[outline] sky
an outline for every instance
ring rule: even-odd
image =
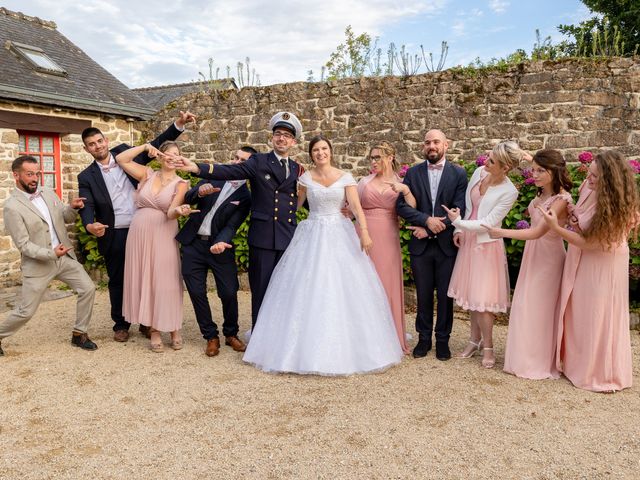
[[[220,69],[219,76],[226,77],[226,65],[231,66],[231,75],[237,78],[236,65],[247,57],[263,85],[307,80],[311,69],[317,81],[320,77],[320,71],[338,45],[344,42],[346,27],[350,24],[355,34],[367,32],[385,53],[390,42],[413,54],[420,54],[420,47],[434,54],[434,64],[439,59],[442,40],[448,42],[449,50],[444,68],[468,64],[478,58],[484,61],[505,56],[519,48],[530,52],[536,40],[536,28],[543,38],[550,36],[555,42],[563,39],[556,27],[561,24],[575,24],[591,16],[589,10],[579,0],[416,0],[407,2],[399,0],[326,0],[319,2],[284,0],[269,2],[258,0],[173,0],[169,2],[120,0],[92,0],[88,2],[73,0],[0,0],[0,6],[55,22],[59,31],[130,88],[164,85],[200,80],[199,71],[209,78],[209,59]]]

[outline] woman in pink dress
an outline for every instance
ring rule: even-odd
[[[469,344],[457,357],[467,359],[482,349],[482,367],[493,368],[495,362],[492,335],[494,312],[506,312],[509,305],[509,285],[506,256],[503,241],[491,239],[485,227],[498,227],[517,199],[518,191],[507,176],[508,172],[524,158],[525,154],[515,142],[505,141],[496,145],[490,154],[485,166],[477,168],[469,182],[466,194],[466,212],[465,219],[460,218],[459,208],[449,209],[443,206],[455,228],[454,241],[459,248],[447,295],[453,298],[457,304],[464,309],[470,311],[470,337]]]
[[[546,211],[538,207],[549,227],[570,243],[564,270],[559,306],[558,359],[557,366],[574,385],[583,389],[599,392],[613,392],[632,386],[632,357],[629,326],[628,280],[629,252],[627,241],[630,232],[637,224],[640,205],[633,171],[623,155],[611,150],[599,153],[589,167],[589,174],[581,189],[580,198],[570,215],[572,230],[563,228],[553,210]]]
[[[404,296],[402,258],[399,234],[399,224],[396,209],[396,202],[398,194],[394,189],[394,184],[401,184],[401,180],[396,173],[398,166],[395,157],[395,148],[389,143],[384,141],[371,149],[369,156],[374,173],[360,180],[358,184],[358,193],[373,243],[373,247],[369,253],[385,291],[393,314],[395,326],[402,350],[406,354],[410,353],[406,341],[404,314]],[[405,189],[409,188],[403,185]]]
[[[557,308],[565,256],[565,250],[562,238],[548,227],[536,207],[540,206],[545,210],[553,209],[563,226],[567,219],[567,206],[572,204],[571,194],[572,182],[566,169],[566,162],[558,150],[545,149],[536,153],[533,158],[532,176],[538,189],[537,196],[530,202],[528,209],[531,219],[531,228],[519,230],[496,228],[488,229],[491,238],[509,238],[526,241],[519,274],[512,301],[505,354],[504,371],[523,378],[534,379],[559,378],[559,373],[556,367]]]
[[[132,324],[139,324],[151,327],[150,347],[153,352],[159,353],[163,351],[161,332],[171,332],[171,347],[176,350],[181,349],[183,342],[180,332],[182,321],[183,292],[178,245],[174,238],[178,231],[177,217],[196,212],[184,203],[184,195],[189,186],[188,182],[177,176],[171,155],[180,155],[176,142],[164,142],[158,150],[148,144],[132,148],[119,154],[116,159],[125,172],[140,182],[136,194],[136,210],[131,223],[126,245],[125,258],[123,313]],[[132,160],[145,150],[151,158],[157,157],[162,165],[158,172],[136,163]]]

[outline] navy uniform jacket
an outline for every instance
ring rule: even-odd
[[[212,218],[209,246],[219,242],[223,242],[231,244],[236,232],[248,214],[251,206],[251,195],[245,183],[233,192],[230,196],[223,201]],[[201,211],[191,215],[176,237],[177,241],[184,245],[189,245],[194,241],[205,217],[215,204],[221,192],[217,192],[203,197],[198,197],[198,189],[202,184],[210,183],[215,187],[222,189],[225,181],[211,181],[203,180],[185,194],[185,203],[193,204],[197,202],[197,208]],[[221,263],[231,262],[235,261],[234,249],[226,249],[213,257]]]
[[[463,168],[446,160],[441,176],[435,201],[435,211],[432,205],[432,199],[428,173],[428,161],[410,168],[405,175],[403,183],[409,187],[417,202],[417,209],[410,207],[404,200],[404,196],[399,194],[396,206],[398,214],[412,225],[425,227],[431,240],[427,238],[421,239],[412,236],[408,247],[411,255],[421,255],[426,248],[427,242],[436,238],[443,252],[448,256],[456,255],[457,249],[453,243],[453,226],[448,218],[445,219],[446,229],[435,236],[426,226],[427,218],[433,216],[444,217],[448,216],[441,205],[445,204],[449,209],[456,207],[460,209],[460,215],[464,218],[465,208],[465,195],[468,182],[466,172]]]
[[[222,165],[198,164],[199,171],[196,175],[202,178],[220,180],[237,180],[246,179],[250,180],[252,200],[251,211],[251,219],[248,237],[249,246],[265,249],[283,251],[287,248],[293,236],[297,223],[296,219],[297,199],[297,180],[303,170],[296,162],[289,160],[290,175],[285,180],[285,171],[272,151],[267,154],[254,154],[244,162],[237,164]]]
[[[102,237],[97,238],[98,249],[103,255],[112,240],[115,220],[113,205],[106,185],[98,164],[94,161],[78,175],[79,196],[85,198],[83,207],[79,212],[84,226],[91,223],[98,222],[109,226]],[[157,148],[167,140],[176,140],[182,132],[172,124],[169,128],[149,143]],[[123,143],[109,150],[114,158],[120,153],[132,147]],[[143,166],[152,161],[144,151],[133,160]],[[134,187],[137,187],[137,181],[128,175]]]

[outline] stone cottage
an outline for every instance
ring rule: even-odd
[[[53,188],[64,201],[77,192],[77,175],[92,159],[83,149],[80,134],[85,127],[94,126],[101,129],[114,145],[121,142],[134,143],[140,138],[133,122],[146,119],[155,112],[139,96],[118,80],[58,31],[55,23],[0,8],[0,211],[14,184],[10,166],[13,159],[22,154],[31,154],[40,160],[43,184]],[[4,221],[0,219],[0,286],[15,283],[19,278],[20,257],[4,230]]]

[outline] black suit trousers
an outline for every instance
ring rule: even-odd
[[[426,340],[430,345],[433,327],[434,291],[436,292],[437,302],[437,315],[435,329],[435,335],[436,343],[448,344],[453,324],[453,300],[447,296],[448,289],[455,261],[456,256],[446,256],[436,240],[428,240],[427,247],[421,255],[410,255],[411,266],[416,286],[417,303],[416,329],[421,340]]]
[[[221,301],[223,313],[223,325],[222,329],[225,336],[236,336],[239,330],[238,321],[238,302],[237,293],[239,288],[237,267],[234,261],[226,262],[217,261],[216,255],[210,253],[209,242],[197,238],[191,244],[182,246],[182,273],[195,313],[201,333],[206,340],[218,337],[219,333],[218,327],[213,320],[210,306],[207,295],[207,272],[211,269],[216,284],[217,294]]]
[[[120,228],[118,229],[113,229],[111,235],[111,240],[107,245],[107,249],[102,252],[105,262],[107,273],[109,277],[108,287],[111,307],[111,316],[114,322],[113,330],[129,330],[131,324],[124,319],[122,312],[124,271],[125,261],[125,249],[129,228]]]

